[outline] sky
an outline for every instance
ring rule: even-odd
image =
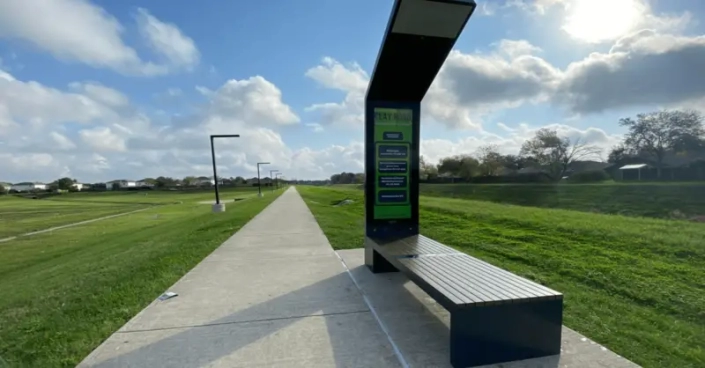
[[[363,100],[394,0],[168,1],[0,0],[0,182],[49,181],[66,176],[85,182],[154,177],[212,176],[209,134],[241,134],[240,138],[216,140],[219,177],[255,176],[257,162],[270,162],[266,170],[280,170],[287,178],[322,179],[343,171],[363,172]],[[664,108],[705,108],[705,2],[693,0],[529,0],[477,1],[478,6],[422,103],[421,153],[429,163],[450,155],[475,153],[481,145],[496,144],[504,154],[518,154],[521,144],[543,126],[555,129],[562,135],[602,147],[604,159],[624,133],[618,119]]]

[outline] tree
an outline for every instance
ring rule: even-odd
[[[435,165],[426,162],[424,157],[420,155],[419,160],[419,175],[421,180],[425,180],[432,179],[438,176],[438,167]]]
[[[0,195],[6,194],[9,190],[9,188],[7,188],[2,184],[0,182]]]
[[[364,176],[358,176],[363,174],[359,174],[343,172],[344,173],[336,174],[332,175],[330,179],[331,184],[354,184],[359,182],[356,180],[364,180]]]
[[[480,168],[482,175],[491,176],[499,175],[501,168],[503,167],[504,159],[501,153],[499,153],[499,146],[495,144],[489,144],[480,147],[477,151],[477,156],[479,160],[480,164]]]
[[[458,155],[441,159],[438,169],[439,174],[448,175],[448,174],[466,179],[467,181],[480,172],[480,164],[478,160],[469,155]]]
[[[160,176],[155,179],[155,186],[159,188],[161,188],[175,186],[177,182],[176,180],[170,177],[166,177]]]
[[[656,165],[658,175],[660,179],[663,166],[663,161],[668,152],[679,153],[701,145],[705,131],[703,124],[703,117],[699,112],[690,110],[663,110],[654,112],[638,114],[635,120],[631,118],[624,118],[619,121],[620,126],[626,127],[628,131],[625,135],[624,146],[633,151],[652,158]]]
[[[522,146],[520,153],[521,156],[533,159],[535,163],[534,166],[541,168],[554,180],[559,180],[564,176],[572,162],[595,157],[599,155],[601,151],[598,147],[586,143],[580,138],[572,140],[567,137],[560,137],[555,129],[543,128],[537,131],[534,137],[526,141]]]
[[[59,179],[49,185],[51,186],[52,184],[55,185],[56,189],[67,190],[71,189],[74,185],[76,181],[77,180],[66,177]]]
[[[194,176],[187,176],[183,178],[182,182],[187,186],[191,186],[196,185],[197,181],[197,178]]]
[[[234,179],[234,183],[240,185],[240,184],[244,184],[246,180],[243,177],[239,176]]]
[[[515,171],[517,171],[522,169],[528,167],[536,166],[537,164],[532,157],[523,157],[519,155],[510,155],[502,156],[502,163],[503,167]]]

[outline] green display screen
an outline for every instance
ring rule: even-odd
[[[410,193],[412,141],[413,109],[374,108],[374,138],[376,163],[374,215],[374,219],[406,219],[411,218],[411,212]]]

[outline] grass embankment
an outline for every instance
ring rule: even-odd
[[[41,199],[22,198],[10,195],[0,196],[0,239],[31,232],[132,211],[156,205],[188,201],[208,200],[213,198],[213,191],[189,192],[151,191],[120,191],[116,192],[98,192],[70,193],[52,196]],[[227,189],[223,193],[223,198],[244,197],[255,194],[255,190],[248,187]]]
[[[420,221],[423,234],[472,255],[563,292],[565,296],[564,323],[644,367],[705,367],[705,225],[697,223],[585,213],[574,211],[532,208],[448,198],[421,197]],[[335,249],[362,247],[363,194],[360,190],[299,187],[300,191]],[[346,198],[354,200],[354,205],[335,207],[330,204]]]
[[[610,184],[560,184],[556,185],[546,184],[542,185],[534,184],[421,184],[420,189],[422,195],[487,201],[533,207],[567,209],[587,212],[661,218],[679,218],[686,219],[698,216],[705,216],[705,184],[685,183],[672,184],[664,183],[635,184],[630,183],[614,183]]]
[[[182,195],[185,200],[182,204],[166,205],[116,218],[65,229],[56,232],[20,238],[0,245],[0,361],[10,366],[47,367],[72,367],[110,335],[153,300],[277,197],[281,190],[274,195],[250,199],[230,204],[226,213],[212,214],[210,206],[194,203],[194,196]]]

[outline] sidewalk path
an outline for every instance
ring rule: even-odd
[[[400,363],[391,344],[334,252],[311,213],[295,189],[290,188],[251,221],[169,289],[180,296],[164,301],[154,301],[89,355],[78,367],[399,367]]]

